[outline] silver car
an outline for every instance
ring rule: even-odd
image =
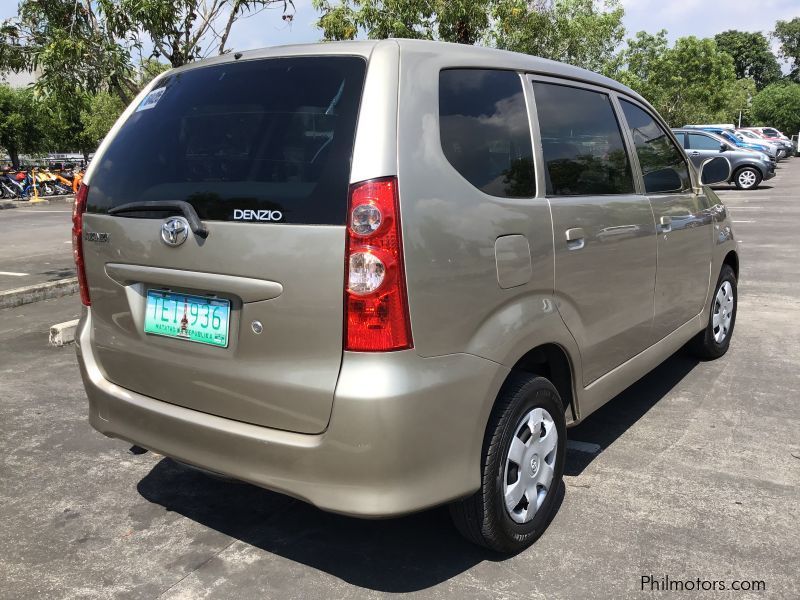
[[[167,72],[152,82],[126,110],[99,149],[76,199],[73,238],[84,309],[77,334],[79,360],[93,428],[185,462],[299,498],[326,510],[362,517],[389,517],[448,503],[457,526],[469,540],[502,552],[516,552],[540,536],[555,511],[565,463],[566,432],[687,343],[700,357],[717,358],[728,350],[736,319],[739,254],[726,207],[703,183],[727,180],[731,167],[723,156],[708,160],[698,174],[664,122],[644,99],[617,82],[577,68],[516,53],[422,41],[385,40],[284,47],[220,56]]]
[[[762,153],[733,147],[724,139],[712,133],[693,129],[673,129],[673,133],[680,144],[681,142],[691,160],[698,169],[707,159],[719,156],[721,152],[731,165],[731,175],[729,182],[734,183],[739,190],[756,189],[762,181],[768,180],[775,176],[775,163],[769,160],[768,156]]]

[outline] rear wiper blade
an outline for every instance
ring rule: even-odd
[[[193,206],[189,202],[181,201],[164,200],[162,201],[140,201],[128,203],[109,209],[108,214],[121,216],[125,213],[150,212],[159,211],[180,211],[186,219],[193,233],[199,237],[206,238],[209,232],[198,216]]]

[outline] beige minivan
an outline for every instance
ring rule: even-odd
[[[201,468],[291,495],[326,510],[362,517],[390,517],[450,502],[455,523],[468,539],[502,552],[515,552],[536,540],[552,517],[564,467],[567,426],[576,424],[687,343],[702,357],[719,358],[729,347],[736,317],[738,250],[726,208],[705,184],[728,179],[729,163],[716,157],[696,173],[665,123],[644,99],[613,80],[560,63],[496,50],[422,41],[385,40],[282,47],[217,57],[167,72],[156,79],[126,110],[99,149],[75,201],[73,240],[84,308],[76,339],[93,428]]]

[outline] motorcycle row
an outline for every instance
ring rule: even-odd
[[[7,168],[0,171],[0,199],[15,199],[28,200],[37,196],[42,197],[76,193],[83,176],[83,170],[36,168],[16,171]]]

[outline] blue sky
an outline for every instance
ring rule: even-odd
[[[777,19],[789,19],[800,15],[800,0],[622,0],[626,12],[625,23],[629,36],[640,30],[653,32],[663,28],[668,30],[671,39],[689,35],[708,37],[728,29],[769,32]],[[229,46],[238,51],[267,46],[318,41],[321,32],[313,26],[318,15],[311,5],[311,0],[295,0],[296,9],[294,22],[289,26],[280,19],[280,9],[263,11],[256,15],[237,22],[231,34]],[[18,0],[0,0],[0,19],[16,15]]]

